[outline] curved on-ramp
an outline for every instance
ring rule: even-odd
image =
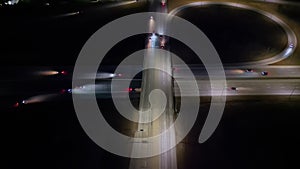
[[[287,36],[288,42],[284,50],[283,50],[278,54],[272,57],[265,59],[257,61],[254,61],[237,63],[229,64],[232,66],[241,66],[262,65],[266,65],[275,63],[285,59],[292,55],[297,45],[297,38],[295,34],[291,28],[284,22],[280,19],[274,15],[265,11],[246,5],[237,3],[229,2],[217,2],[203,1],[201,2],[196,2],[184,5],[176,8],[172,10],[169,14],[171,15],[175,15],[180,11],[187,8],[192,7],[198,6],[215,5],[223,5],[235,7],[250,10],[260,14],[270,19],[278,24],[282,27],[285,32]]]

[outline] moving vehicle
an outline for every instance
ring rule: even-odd
[[[262,71],[261,74],[263,76],[267,76],[269,73],[266,71]]]

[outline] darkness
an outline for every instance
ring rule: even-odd
[[[147,11],[150,5],[146,3],[135,3],[129,5],[105,8],[114,2],[80,3],[76,1],[37,1],[34,3],[8,7],[0,7],[0,54],[1,60],[0,64],[1,78],[0,87],[1,141],[2,164],[8,169],[30,168],[57,169],[63,168],[68,169],[127,169],[131,159],[111,154],[98,146],[87,136],[80,125],[74,110],[71,93],[61,91],[71,89],[72,71],[78,55],[82,47],[91,35],[104,25],[115,19],[129,14]],[[177,161],[178,169],[242,169],[262,169],[271,168],[275,169],[300,168],[297,154],[300,150],[299,124],[300,96],[243,96],[241,97],[228,97],[223,117],[213,136],[206,143],[198,144],[198,138],[210,107],[210,97],[201,97],[201,104],[196,123],[191,131],[177,147]],[[201,8],[190,8],[177,14],[192,22],[205,33],[215,46],[223,63],[232,63],[264,59],[281,51],[287,43],[283,30],[274,22],[253,12],[221,6],[210,6]],[[99,71],[113,72],[118,64],[126,57],[132,53],[145,47],[147,34],[139,34],[120,41],[106,55]],[[117,112],[111,98],[98,98],[98,105],[106,119],[116,130],[132,137],[138,125],[126,119]],[[168,50],[179,56],[188,64],[202,64],[194,52],[181,42],[168,36]],[[29,104],[21,104],[22,100],[31,96],[54,93],[59,96],[47,102]],[[32,73],[41,70],[48,70],[67,71],[66,75],[59,74],[49,77],[39,77]],[[131,87],[136,88],[140,87],[142,75],[138,74],[131,83]],[[131,93],[130,97],[133,105],[137,107],[139,103],[139,93]],[[282,12],[290,15],[289,9],[296,13],[293,8],[282,8]],[[100,80],[96,83],[109,83],[111,80]],[[79,14],[67,16],[65,14],[78,12]],[[177,106],[180,105],[180,98],[176,98]],[[47,2],[54,5],[45,6]],[[18,102],[19,106],[13,106]]]
[[[299,125],[298,121],[299,117],[299,97],[288,98],[264,96],[266,97],[248,97],[247,101],[239,101],[232,98],[228,98],[223,118],[217,129],[213,135],[206,143],[200,144],[197,142],[200,131],[207,114],[209,107],[209,102],[203,101],[201,105],[197,121],[187,137],[177,146],[178,164],[179,169],[189,168],[194,169],[201,167],[209,169],[220,168],[270,168],[282,169],[288,167],[298,166],[297,157],[296,153],[300,150],[299,143],[300,139],[298,133]],[[65,98],[49,103],[26,105],[8,113],[2,114],[5,120],[9,120],[9,123],[3,123],[6,131],[4,135],[5,146],[4,153],[10,168],[28,167],[33,168],[87,168],[91,169],[102,168],[128,168],[130,159],[113,155],[100,148],[89,139],[79,124],[74,111],[72,103],[70,100],[71,95],[66,95]],[[128,121],[121,117],[116,111],[111,100],[101,99],[99,102],[99,106],[105,117],[116,130],[128,135],[132,135],[132,128],[126,128]],[[207,100],[205,97],[200,99]]]
[[[213,5],[215,6],[195,7],[190,7],[180,11],[177,15],[189,21],[199,27],[211,41],[218,52],[223,63],[230,63],[254,61],[268,58],[277,54],[283,50],[287,43],[287,38],[282,28],[276,23],[262,15],[252,11],[219,5]]]
[[[68,6],[67,11],[62,7],[47,11],[42,8],[31,8],[12,9],[13,15],[10,9],[1,11],[0,15],[1,25],[6,25],[1,28],[2,37],[1,35],[0,54],[3,60],[0,65],[15,65],[38,66],[61,66],[74,65],[78,55],[81,49],[84,44],[92,34],[108,22],[125,15],[144,11],[146,8],[146,4],[135,4],[127,8],[123,6],[118,7],[114,10],[105,8],[106,3],[102,5],[105,7],[95,5],[94,8],[77,6],[72,8]],[[80,15],[68,16],[62,16],[66,13],[80,11]]]

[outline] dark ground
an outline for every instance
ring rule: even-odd
[[[240,62],[255,61],[268,58],[282,51],[287,43],[286,35],[281,27],[271,20],[255,12],[247,10],[221,5],[212,5],[214,6],[194,7],[187,8],[179,12],[177,15],[186,19],[201,29],[212,42],[218,52],[223,63],[233,63]],[[180,53],[184,54],[185,50]]]
[[[0,28],[1,35],[0,46],[1,65],[13,65],[40,66],[49,65],[55,66],[68,65],[74,65],[77,57],[83,45],[93,33],[107,23],[122,16],[134,13],[146,11],[147,5],[143,3],[136,3],[128,5],[103,9],[101,5],[78,10],[72,9],[72,12],[80,11],[79,15],[60,17],[62,16],[54,14],[40,15],[38,14],[39,12],[44,13],[43,9],[37,8],[33,13],[31,8],[24,11],[13,10],[4,12],[0,15],[1,25],[5,25]],[[70,12],[68,10],[63,12],[59,10],[60,15]],[[28,12],[36,14],[28,14]]]
[[[267,168],[284,169],[292,167],[295,168],[299,167],[297,160],[297,154],[300,149],[299,144],[300,138],[298,134],[299,125],[298,121],[300,117],[299,113],[300,107],[299,103],[300,97],[276,97],[272,96],[254,97],[232,97],[228,99],[223,117],[217,129],[211,138],[203,144],[196,143],[209,107],[209,102],[205,102],[201,105],[197,121],[193,128],[185,139],[177,146],[178,162],[178,169],[194,169],[203,168],[207,169],[222,168],[226,169],[255,168]],[[61,98],[53,102],[29,105],[24,105],[16,109],[2,113],[2,123],[5,128],[2,138],[5,142],[2,153],[4,153],[10,168],[57,168],[100,169],[122,168],[126,169],[129,165],[129,159],[116,156],[104,151],[91,141],[82,129],[76,117],[73,107],[70,96],[66,94],[65,98]],[[115,129],[125,134],[131,135],[135,129],[135,125],[122,118],[115,110],[109,99],[103,99],[99,101],[99,106],[105,117]],[[202,101],[207,99],[200,98]]]
[[[205,113],[208,111],[209,105],[204,105],[200,110],[200,114],[196,123],[188,136],[177,148],[178,159],[179,169],[189,168],[192,169],[203,168],[208,169],[223,168],[225,169],[254,168],[258,169],[271,168],[281,169],[299,167],[299,164],[296,155],[300,148],[299,145],[300,137],[297,135],[299,127],[299,97],[295,98],[267,96],[260,97],[254,96],[244,97],[236,97],[228,98],[222,120],[214,134],[208,141],[203,144],[197,143],[201,127],[204,121]]]

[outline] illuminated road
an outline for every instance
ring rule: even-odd
[[[224,67],[227,79],[232,79],[232,78],[236,79],[243,78],[245,79],[250,78],[259,78],[263,79],[270,78],[300,78],[300,66],[251,66],[245,67],[241,66],[237,67],[231,66],[233,67]],[[190,65],[190,67],[196,77],[201,79],[202,78],[206,78],[207,76],[206,70],[203,66],[195,65]],[[183,78],[186,76],[187,70],[181,66],[179,65],[174,65],[174,77],[179,78]],[[263,77],[262,72],[268,72],[268,75],[264,76]],[[249,71],[246,70],[251,70]]]
[[[175,130],[171,131],[169,136],[161,135],[159,143],[151,143],[147,137],[153,136],[163,132],[173,123],[174,118],[173,87],[172,72],[171,55],[168,53],[162,53],[158,54],[153,51],[164,45],[165,38],[164,36],[160,37],[153,34],[146,45],[149,50],[145,53],[143,67],[145,68],[154,67],[161,70],[154,69],[150,69],[143,72],[141,92],[139,108],[140,113],[138,129],[134,137],[145,137],[145,141],[141,143],[136,143],[140,149],[138,150],[133,150],[133,152],[138,151],[156,151],[153,149],[158,149],[162,151],[169,145],[175,143]],[[135,159],[131,159],[129,168],[132,169],[146,168],[153,169],[177,169],[176,148],[157,156],[151,158]],[[155,25],[155,22],[161,18],[154,18],[151,16],[149,23],[149,32],[164,32],[164,25]],[[167,12],[166,6],[161,6],[159,1],[153,1],[150,10],[163,12]],[[155,114],[158,114],[159,119],[155,120]],[[150,121],[150,123],[142,123],[146,121]],[[156,27],[160,30],[155,30]]]
[[[248,94],[253,95],[275,95],[277,90],[282,94],[290,95],[291,91],[286,89],[292,89],[300,85],[299,81],[300,77],[300,66],[255,66],[251,67],[225,67],[225,71],[227,79],[227,87],[243,87],[237,92],[230,91],[225,94],[230,95],[244,95]],[[67,89],[67,87],[64,88],[61,84],[64,84],[71,79],[69,75],[64,76],[56,75],[58,69],[50,69],[46,67],[41,67],[25,68],[17,67],[22,72],[9,73],[7,78],[1,80],[1,96],[14,95],[23,95],[28,97],[22,98],[25,100],[41,94],[48,94],[56,92],[59,93],[61,89]],[[127,78],[131,76],[130,70],[140,71],[143,68],[140,66],[130,66],[127,70],[127,74],[120,72],[113,73],[99,72],[96,78],[103,81],[97,83],[96,90],[99,97],[104,96],[109,96],[110,92],[110,82],[105,80],[113,77],[117,80],[127,81],[125,80],[131,81],[132,80]],[[207,80],[208,78],[205,68],[199,65],[190,65],[190,67],[195,76],[198,81]],[[175,79],[182,80],[188,80],[186,77],[187,71],[183,66],[177,65],[173,65],[173,75]],[[90,84],[86,84],[80,88],[73,89],[73,92],[83,94],[92,92]],[[260,75],[262,71],[267,71],[269,75],[265,76]],[[121,91],[114,91],[117,93],[129,92],[125,89]],[[9,83],[13,82],[18,86],[14,87]],[[44,86],[50,83],[52,84],[46,89]],[[246,69],[252,69],[253,72],[246,72]],[[64,68],[70,72],[71,68],[67,67]],[[300,94],[296,91],[292,93],[295,95]],[[9,70],[6,67],[6,72],[14,72]],[[205,93],[201,92],[200,94],[208,95],[208,92]],[[204,90],[209,90],[209,88],[200,88]],[[17,73],[19,78],[15,79]],[[53,79],[58,79],[53,83]],[[32,84],[32,80],[37,83]],[[30,85],[25,85],[27,81]],[[53,90],[48,88],[53,86]],[[242,90],[242,88],[249,89],[247,90]],[[89,78],[88,74],[85,78]],[[16,67],[11,68],[16,70]],[[118,76],[119,73],[122,76]],[[136,81],[140,81],[138,78]],[[242,83],[244,79],[245,83]],[[285,92],[281,92],[285,89]],[[54,92],[49,92],[50,90]]]
[[[231,79],[227,80],[227,86],[224,87],[222,92],[216,90],[216,93],[221,93],[228,96],[251,95],[300,95],[300,78],[294,79],[280,79],[276,78],[274,79],[270,78],[262,79],[251,79],[253,78],[245,79],[241,79],[237,78],[235,79]],[[197,81],[199,88],[200,96],[210,96],[214,94],[211,92],[210,81],[206,78],[204,79],[198,79]],[[180,78],[176,80],[179,81],[183,84],[183,88],[185,89],[186,93],[191,94],[187,96],[195,96],[195,93],[189,93],[190,85],[189,79]],[[100,86],[107,85],[109,88],[109,84],[99,84],[97,88],[96,93],[101,94],[109,94],[111,90],[101,90]],[[93,92],[86,87],[85,89],[80,89],[74,90],[74,92],[85,94]],[[175,95],[179,97],[179,90],[175,85]],[[116,91],[114,92],[123,93],[128,91]],[[238,90],[232,90],[231,87],[236,87]],[[77,91],[81,90],[81,92]]]
[[[173,105],[173,96],[172,79],[169,75],[158,70],[148,70],[144,72],[143,71],[142,88],[140,99],[140,111],[145,112],[145,113],[140,114],[140,122],[148,121],[152,121],[152,120],[157,112],[161,112],[161,116],[156,120],[150,123],[139,123],[138,130],[135,135],[136,137],[147,137],[156,135],[166,130],[171,123],[172,125],[174,112]],[[176,169],[176,150],[174,149],[157,157],[142,159],[132,159],[131,161],[130,168],[160,168],[165,169],[169,168]],[[148,53],[145,54],[144,61],[144,67],[157,67],[162,69],[171,74],[172,73],[171,64],[171,60],[170,56],[166,55],[154,55],[153,52],[154,48],[150,48]],[[162,149],[172,141],[175,142],[175,131],[173,131],[171,135],[167,137],[161,137],[158,145],[150,143],[147,138],[145,138],[145,142],[135,144],[142,144],[140,149],[134,151],[152,151],[155,149]],[[151,100],[148,98],[152,94]],[[161,105],[164,101],[166,104]],[[158,91],[153,93],[153,90]],[[156,80],[153,79],[154,76]]]
[[[263,78],[261,79],[268,78],[300,78],[300,66],[276,66],[272,66],[267,65],[263,66],[230,66],[224,67],[224,70],[227,78]],[[121,74],[122,76],[115,78],[122,79],[128,79],[134,75],[135,75],[134,72],[138,71],[138,72],[142,70],[142,66],[133,65],[131,66],[124,66],[120,69],[124,69],[128,70],[126,73],[122,72],[117,72],[113,74],[116,75]],[[189,65],[190,70],[192,71],[197,78],[205,78],[207,77],[206,68],[202,65]],[[173,65],[173,75],[175,78],[179,78],[186,77],[188,70],[182,65],[175,65],[177,64]],[[97,76],[97,79],[106,79],[113,75],[112,73],[99,72]],[[264,72],[268,72],[268,76],[264,76],[260,73]],[[251,69],[251,72],[247,72],[247,69]],[[91,77],[87,75],[86,78],[87,78]]]
[[[299,95],[300,93],[300,79],[263,79],[265,80],[259,79],[250,79],[246,80],[245,79],[241,80],[228,80],[227,82],[227,86],[224,86],[223,90],[222,91],[218,91],[212,92],[215,90],[211,90],[210,84],[209,80],[200,80],[196,81],[198,82],[200,96],[209,96],[216,95],[215,93],[221,93],[223,94],[221,95],[231,96],[254,95],[260,96],[261,95],[284,95],[288,96],[293,95]],[[186,79],[182,79],[183,82],[184,80],[185,85],[184,90],[189,91],[190,82]],[[180,92],[178,88],[175,88],[175,96],[180,96]],[[190,95],[186,95],[189,96],[196,96],[191,92],[186,92]],[[233,87],[237,88],[233,90],[232,87]]]
[[[281,0],[254,0],[254,1],[266,3],[273,3],[282,4],[295,5],[299,6],[300,5],[299,2],[295,1],[291,1]]]

